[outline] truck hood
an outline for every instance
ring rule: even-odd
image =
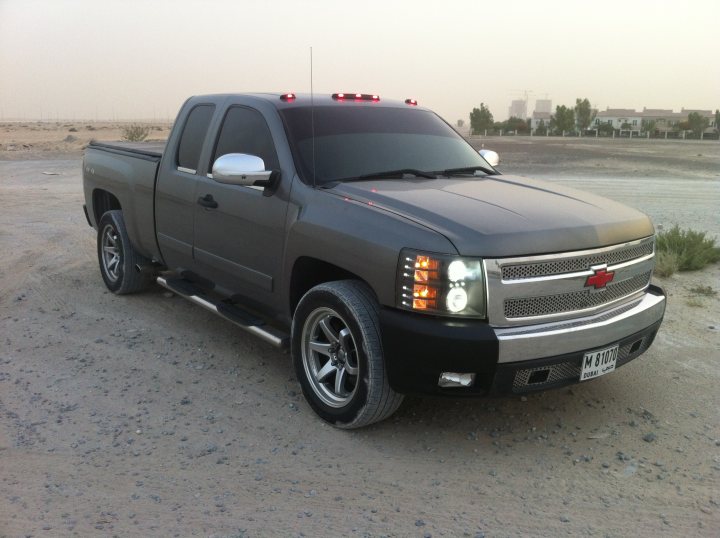
[[[333,193],[392,212],[436,231],[452,242],[459,254],[469,256],[500,257],[538,254],[587,249],[616,244],[652,235],[654,230],[650,219],[641,212],[600,196],[543,181],[503,175],[470,178],[416,179],[381,180],[340,183],[332,188]],[[422,245],[406,245],[418,248]]]

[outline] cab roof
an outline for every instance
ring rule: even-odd
[[[269,103],[280,109],[312,106],[340,106],[344,107],[353,106],[385,107],[400,108],[414,108],[425,109],[417,105],[417,100],[409,98],[405,100],[386,99],[376,94],[363,94],[343,92],[330,93],[316,93],[312,96],[308,93],[288,93],[251,92],[247,93],[196,95],[191,99],[194,101],[206,100],[215,102],[230,97],[248,97],[258,99]]]

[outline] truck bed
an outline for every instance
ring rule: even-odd
[[[145,158],[148,160],[159,160],[161,157],[166,145],[166,141],[130,142],[115,141],[111,142],[98,142],[94,141],[89,144],[89,147],[120,154],[129,154],[135,157]]]
[[[155,236],[154,207],[154,192],[157,173],[166,143],[162,141],[138,142],[119,142],[91,142],[85,152],[83,176],[86,199],[97,200],[97,206],[89,216],[97,225],[103,211],[112,208],[122,208],[125,220],[128,234],[137,251],[142,255],[150,259],[158,259],[160,255]],[[105,197],[104,193],[110,193],[115,201]],[[104,207],[98,200],[109,200]]]

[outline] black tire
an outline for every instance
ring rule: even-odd
[[[352,279],[321,284],[308,291],[299,302],[293,319],[291,347],[294,367],[305,398],[316,413],[324,420],[340,428],[358,428],[383,420],[395,412],[403,400],[403,396],[393,391],[389,384],[383,357],[378,316],[378,303],[371,289],[364,283]]]
[[[147,264],[149,260],[136,252],[130,242],[125,226],[122,211],[118,210],[112,210],[103,214],[98,224],[97,246],[98,260],[102,277],[108,289],[116,294],[126,294],[138,292],[147,288],[151,281],[149,277],[136,270],[136,265]]]

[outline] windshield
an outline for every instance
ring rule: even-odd
[[[314,114],[315,136],[315,181],[317,185],[394,170],[413,169],[427,172],[476,167],[492,172],[493,168],[460,136],[434,113],[425,110],[382,107],[315,107]],[[286,126],[300,174],[307,183],[312,183],[313,149],[311,107],[293,107],[279,110]]]

